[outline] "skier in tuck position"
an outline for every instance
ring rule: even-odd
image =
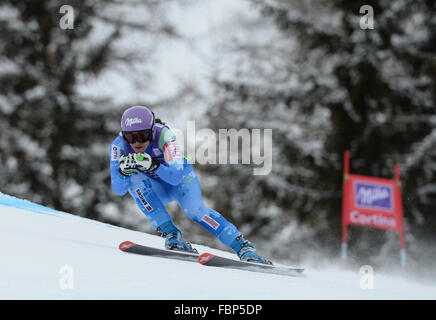
[[[271,264],[269,260],[258,255],[253,245],[245,239],[233,224],[228,221],[219,213],[203,204],[199,180],[193,168],[181,154],[175,135],[161,120],[155,118],[154,113],[144,106],[133,106],[124,111],[121,120],[121,131],[111,146],[111,182],[113,190],[121,197],[128,191],[152,225],[165,239],[165,245],[166,249],[197,252],[183,237],[181,232],[174,224],[164,205],[176,200],[185,214],[204,228],[237,254],[240,260],[260,263]]]

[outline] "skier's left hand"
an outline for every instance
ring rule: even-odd
[[[122,155],[119,161],[119,171],[122,175],[126,176],[130,176],[137,173],[136,170],[136,164],[135,159],[133,154],[130,154],[126,155]]]
[[[135,159],[137,167],[138,170],[143,171],[152,171],[156,170],[159,166],[160,162],[156,159],[152,158],[149,154],[148,154],[144,152],[136,154]]]

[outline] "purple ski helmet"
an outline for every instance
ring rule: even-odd
[[[155,117],[153,112],[144,106],[133,106],[124,111],[121,120],[121,129],[124,137],[129,143],[133,143],[137,139],[141,142],[153,139],[152,138],[155,126]],[[132,135],[133,132],[137,132],[141,134],[137,138],[136,135]]]
[[[121,120],[121,127],[122,131],[136,131],[149,130],[154,131],[155,123],[155,117],[153,112],[144,106],[133,106],[124,111]]]

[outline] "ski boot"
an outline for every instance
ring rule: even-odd
[[[158,227],[157,231],[161,232],[162,237],[165,237],[165,248],[169,250],[173,250],[186,251],[193,253],[199,253],[195,248],[193,248],[191,244],[185,240],[183,238],[181,231],[176,227],[174,225],[171,220]]]
[[[194,253],[198,253],[198,251],[197,250],[193,248],[191,244],[183,239],[182,235],[180,232],[176,233],[175,232],[167,235],[166,238],[165,245],[166,249],[173,250],[187,251],[190,252]]]
[[[258,255],[254,246],[248,241],[244,239],[242,234],[238,235],[236,239],[232,242],[231,247],[236,253],[242,262],[243,261],[252,262],[272,265],[271,261]]]

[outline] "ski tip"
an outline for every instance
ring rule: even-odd
[[[204,253],[199,256],[198,261],[201,264],[205,264],[209,261],[214,257],[214,255],[209,253]]]
[[[129,241],[125,241],[123,242],[119,245],[119,249],[122,251],[125,251],[132,247],[136,245],[135,243]]]

